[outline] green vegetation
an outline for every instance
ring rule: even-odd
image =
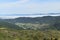
[[[60,16],[45,16],[43,17],[37,17],[33,18],[29,17],[21,17],[14,19],[6,19],[2,21],[5,21],[9,23],[11,23],[18,26],[22,29],[31,30],[60,30]],[[16,27],[15,26],[15,28],[16,28]]]
[[[46,28],[44,29],[49,28],[49,24],[45,24],[35,23],[15,23],[16,25],[23,28],[23,29],[32,30],[44,30],[42,29]]]
[[[60,40],[60,31],[51,30],[53,31],[49,30],[51,31],[39,31],[35,30],[37,31],[33,30],[16,30],[4,29],[0,29],[0,40]]]
[[[14,24],[3,21],[0,21],[0,29],[3,28],[13,29],[17,29],[18,30],[23,29],[18,26]]]
[[[9,19],[0,19],[0,40],[60,40],[60,17],[59,16],[57,17],[45,16],[47,17],[40,17],[34,18],[30,18],[26,17],[28,18],[23,17],[23,18]]]

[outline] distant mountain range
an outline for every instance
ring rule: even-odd
[[[37,23],[35,22],[40,23],[49,23],[53,22],[51,23],[58,21],[56,20],[60,20],[60,16],[44,16],[42,17],[33,17],[35,18],[29,17],[20,17],[13,19],[2,19],[2,20],[13,23]]]
[[[5,26],[6,27],[15,29],[19,29],[30,30],[60,30],[60,16],[45,16],[43,17],[37,17],[33,18],[29,17],[21,17],[14,19],[0,19],[1,23],[0,21],[0,24]]]

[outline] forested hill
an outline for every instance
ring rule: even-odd
[[[33,18],[29,17],[22,17],[14,19],[0,19],[0,40],[60,40],[60,16],[46,16],[42,17],[37,17]],[[42,31],[41,32],[41,30],[42,30]],[[45,31],[46,30],[48,31]]]
[[[4,20],[10,22],[15,23],[53,23],[57,21],[60,21],[60,16],[46,16],[42,17],[34,17],[36,18],[28,17],[21,17],[14,19],[8,19],[6,20],[6,19]]]
[[[13,19],[3,19],[3,21],[10,23],[11,23],[20,27],[27,30],[27,29],[32,30],[60,30],[60,16],[46,16],[42,17],[34,17],[36,18],[30,17],[21,17]]]
[[[0,30],[2,27],[2,29],[6,28],[4,29],[12,29],[16,30],[17,28],[17,30],[22,29],[22,28],[14,24],[10,23],[0,20]]]

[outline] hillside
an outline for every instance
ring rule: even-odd
[[[5,30],[0,29],[0,40],[60,40],[60,31],[53,30],[51,31],[52,30],[48,31],[40,31],[28,30],[13,30],[3,29]]]
[[[42,17],[34,17],[36,18],[28,17],[21,17],[14,19],[7,19],[6,21],[14,23],[47,23],[51,22],[55,20],[55,22],[57,17],[58,19],[57,15],[56,17],[52,16],[46,16]]]
[[[12,23],[26,30],[26,29],[29,30],[60,30],[60,16],[45,16],[43,17],[37,17],[33,18],[29,17],[21,17],[13,19],[6,19],[2,21],[7,21],[8,23]]]
[[[60,16],[45,16],[43,17],[37,17],[35,18],[25,17],[13,19],[0,19],[0,40],[60,40]]]
[[[18,26],[14,24],[3,21],[0,20],[0,28],[4,28],[11,29],[23,29]]]

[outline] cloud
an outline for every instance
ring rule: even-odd
[[[43,14],[48,14],[48,13],[60,13],[60,2],[39,2],[39,3],[38,2],[31,2],[31,0],[19,0],[15,2],[9,2],[9,3],[0,3],[0,16],[1,18],[7,18],[8,19],[8,18],[15,18],[20,16],[17,16],[15,15],[15,16],[6,16],[4,17],[4,16],[2,16],[2,15],[9,15],[10,14],[13,15],[13,14],[40,14],[40,13],[43,13]],[[36,15],[34,16],[34,15],[30,15],[29,16],[28,15],[24,17],[36,17],[36,16],[41,16],[41,15]],[[23,15],[21,16],[20,17],[23,17]],[[1,14],[3,14],[1,15]],[[55,15],[54,15],[55,16]]]
[[[11,14],[18,13],[20,9],[18,9],[23,7],[24,4],[25,6],[25,2],[26,3],[30,0],[19,0],[15,2],[11,2],[7,3],[9,2],[5,3],[0,3],[0,14]]]
[[[39,13],[50,13],[51,12],[52,13],[52,12],[60,12],[60,6],[59,5],[60,5],[60,2],[40,2],[40,3],[36,3],[36,2],[30,2],[31,0],[19,0],[15,2],[3,3],[2,4],[0,3],[0,14],[6,14],[7,15],[7,14],[35,14],[35,13],[38,13],[39,14]],[[39,1],[37,0],[37,1]],[[29,2],[29,3],[28,3]]]
[[[59,6],[60,2],[49,2],[49,3],[40,3],[40,4],[33,4],[29,6],[30,9],[33,9],[34,11],[36,12],[36,11],[39,11],[43,13],[50,13],[50,12],[54,12],[55,13],[55,12],[60,12],[60,5]],[[35,10],[37,10],[35,11]]]
[[[14,19],[20,17],[33,17],[31,18],[38,17],[42,17],[42,14],[41,16],[39,15],[34,16],[30,15],[32,16],[0,16],[0,19]],[[45,14],[45,16],[46,16],[46,15]]]
[[[21,16],[0,16],[0,19],[12,19],[20,17]]]
[[[30,0],[19,0],[15,2],[11,2],[7,3],[9,2],[5,3],[0,3],[0,8],[8,8],[13,7],[17,7],[23,4],[24,3],[28,2]]]

